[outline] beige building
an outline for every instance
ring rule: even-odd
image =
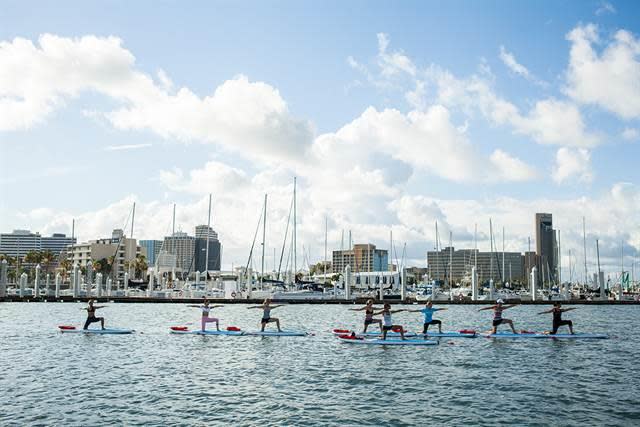
[[[388,270],[388,257],[387,250],[377,249],[375,245],[371,244],[354,244],[351,250],[333,251],[332,262],[332,269],[333,273],[342,273],[348,264],[351,268],[352,272],[379,272]]]
[[[67,253],[68,259],[75,265],[85,267],[90,260],[93,263],[102,259],[108,259],[114,256],[114,262],[112,270],[112,275],[113,279],[123,283],[125,270],[124,265],[126,261],[132,261],[139,255],[144,255],[146,258],[146,248],[137,245],[136,239],[126,238],[121,230],[117,229],[113,231],[111,238],[100,239],[96,240],[69,246]]]

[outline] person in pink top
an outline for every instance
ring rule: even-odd
[[[206,323],[216,323],[216,330],[219,331],[219,318],[209,317],[210,311],[215,308],[223,307],[223,305],[216,305],[210,306],[207,298],[204,298],[202,306],[196,305],[189,305],[189,307],[197,308],[201,309],[202,313],[201,322],[201,330],[204,332],[206,329]]]

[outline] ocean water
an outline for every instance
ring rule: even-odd
[[[640,354],[640,306],[581,306],[563,316],[574,321],[577,332],[609,333],[612,339],[591,341],[459,339],[440,339],[440,346],[410,347],[353,346],[338,342],[330,332],[333,327],[360,328],[363,314],[338,305],[290,305],[273,310],[272,316],[281,318],[283,329],[306,330],[316,335],[308,337],[245,337],[169,335],[168,326],[189,324],[198,328],[200,310],[172,304],[110,304],[99,312],[110,327],[134,328],[135,335],[104,335],[60,334],[56,325],[73,324],[81,327],[86,315],[79,303],[1,303],[0,308],[0,426],[47,425],[81,426],[98,425],[382,425],[640,425],[640,380],[637,373]],[[473,328],[482,332],[490,327],[491,311],[478,312],[476,306],[453,306],[435,316],[444,322],[444,330]],[[255,331],[262,312],[233,304],[213,311],[224,326],[232,325]],[[517,329],[543,330],[550,327],[551,315],[536,316],[543,306],[521,306],[505,311],[505,316],[514,320]],[[419,313],[397,313],[393,320],[415,331],[422,325]]]

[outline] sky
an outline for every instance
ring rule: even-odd
[[[208,194],[213,194],[212,223],[223,244],[223,269],[245,264],[267,193],[266,245],[269,265],[281,251],[293,190],[293,176],[297,177],[298,259],[316,262],[324,258],[325,220],[329,251],[346,245],[349,230],[355,243],[371,242],[387,250],[393,230],[394,260],[404,253],[409,265],[425,265],[426,251],[434,249],[436,220],[443,244],[473,248],[476,226],[479,249],[489,251],[489,219],[501,250],[503,228],[506,251],[526,251],[534,232],[534,213],[550,212],[561,237],[563,277],[583,278],[584,272],[582,217],[586,222],[588,270],[595,271],[597,238],[603,269],[613,276],[640,258],[640,4],[633,1],[584,1],[224,2],[55,2],[1,1],[0,20],[0,232],[26,228],[46,235],[56,232],[71,233],[72,218],[76,220],[76,236],[83,241],[110,235],[111,229],[129,227],[131,207],[136,202],[134,238],[160,239],[172,231],[172,205],[176,204],[176,228],[192,233],[195,225],[207,223]]]

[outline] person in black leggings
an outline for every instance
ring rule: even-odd
[[[563,309],[560,302],[555,302],[552,309],[538,313],[539,315],[544,314],[553,313],[553,326],[552,330],[549,334],[556,334],[560,326],[568,326],[571,334],[574,334],[573,325],[572,320],[562,320],[562,313],[568,311],[575,310],[575,308],[569,308]]]
[[[104,317],[95,317],[95,313],[97,309],[105,307],[106,306],[94,306],[93,303],[94,303],[91,298],[88,302],[88,307],[83,309],[87,311],[88,316],[83,328],[86,330],[90,324],[96,322],[100,322],[102,330],[104,330]]]

